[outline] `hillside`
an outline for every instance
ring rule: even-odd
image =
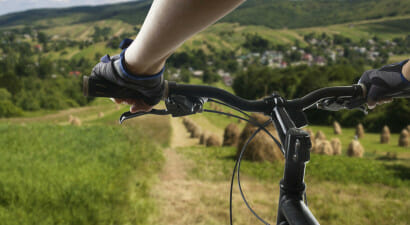
[[[375,19],[387,17],[407,15],[410,14],[410,1],[406,0],[368,0],[352,1],[348,0],[338,1],[330,1],[308,0],[299,1],[271,0],[251,0],[247,1],[232,13],[222,20],[222,22],[238,23],[244,25],[261,25],[272,28],[295,28],[321,26],[361,20]],[[120,20],[126,23],[133,24],[141,24],[149,8],[151,1],[147,0],[140,1],[108,5],[91,7],[77,7],[61,9],[41,9],[9,14],[0,17],[0,27],[6,27],[20,25],[33,25],[41,27],[50,27],[76,24],[81,23],[93,22],[110,19]]]

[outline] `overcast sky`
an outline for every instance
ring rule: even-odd
[[[0,15],[3,15],[12,12],[24,11],[29,9],[40,8],[48,8],[65,7],[85,5],[92,5],[111,4],[121,2],[128,2],[133,0],[0,0]]]

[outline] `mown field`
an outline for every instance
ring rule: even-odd
[[[161,164],[164,160],[161,150],[163,146],[167,146],[169,141],[169,127],[167,122],[168,118],[138,120],[119,127],[116,119],[125,108],[118,110],[112,104],[104,105],[81,109],[74,109],[32,118],[4,120],[0,121],[0,196],[0,218],[1,224],[106,224],[143,224],[155,213],[156,205],[150,195],[151,186],[156,182],[156,174],[161,170]],[[68,114],[81,118],[83,122],[82,126],[68,125]],[[149,136],[155,134],[158,139],[154,144]],[[105,116],[98,116],[98,112],[105,112]],[[150,126],[150,132],[143,131]]]
[[[318,126],[310,126],[315,131],[322,130],[329,139],[337,136],[342,141],[343,153],[339,156],[331,156],[312,154],[311,159],[307,166],[306,177],[309,205],[321,224],[407,224],[410,220],[410,214],[408,210],[410,206],[410,188],[410,155],[409,148],[397,147],[398,135],[393,133],[390,144],[383,145],[379,144],[379,134],[367,133],[365,137],[360,140],[366,151],[364,158],[351,158],[346,155],[348,143],[354,138],[355,128],[343,128],[343,135],[334,135],[332,127]],[[203,183],[204,187],[197,190],[204,201],[200,203],[202,207],[213,207],[213,213],[207,218],[194,217],[202,224],[228,224],[229,183],[233,168],[237,149],[233,147],[217,147],[207,148],[200,146],[178,148],[178,150],[190,163],[188,174],[193,183],[198,182]],[[283,174],[283,163],[259,163],[244,161],[241,167],[243,183],[246,196],[256,210],[265,219],[274,224],[277,208],[278,184]],[[216,133],[218,128],[223,129],[227,124],[238,121],[223,116],[218,119],[208,113],[200,116],[196,115],[192,117],[196,123],[204,129]],[[248,211],[237,191],[234,195],[234,217],[237,224],[259,224],[258,220]],[[218,194],[206,191],[216,186],[222,188]],[[394,159],[386,157],[387,152],[394,152],[398,157]]]
[[[168,117],[147,117],[128,121],[120,127],[117,122],[118,117],[127,107],[114,107],[110,102],[99,100],[95,105],[57,112],[44,112],[45,115],[28,115],[24,118],[0,120],[0,218],[3,224],[160,224],[169,218],[163,216],[164,201],[172,205],[164,210],[171,212],[172,224],[228,224],[228,202],[230,177],[235,160],[236,147],[220,147],[206,148],[196,144],[174,149],[180,157],[175,161],[184,165],[184,171],[175,170],[187,175],[163,186],[163,165],[167,158],[163,151],[170,146],[171,134],[179,131],[172,127]],[[364,158],[350,158],[345,155],[347,145],[354,135],[354,128],[343,128],[343,134],[338,136],[342,141],[344,153],[340,156],[313,155],[307,167],[306,177],[309,206],[322,224],[407,224],[410,220],[410,188],[410,153],[408,148],[397,147],[398,134],[392,134],[391,143],[386,145],[378,144],[379,134],[367,133],[361,141],[366,150]],[[283,163],[255,163],[244,160],[241,169],[244,188],[247,197],[260,215],[272,222],[276,219],[278,184],[283,172]],[[237,123],[237,119],[204,113],[190,117],[203,128],[222,136],[224,126],[232,122]],[[248,212],[236,189],[234,193],[234,224],[258,224],[257,220]],[[311,129],[324,131],[328,139],[335,137],[331,127],[313,125]],[[68,115],[79,117],[83,122],[81,126],[68,125]],[[387,152],[397,153],[397,159],[385,158]],[[158,199],[158,194],[166,199]]]

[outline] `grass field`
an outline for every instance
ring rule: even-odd
[[[307,166],[306,178],[309,206],[322,224],[407,224],[410,219],[410,215],[407,209],[410,207],[410,191],[408,187],[410,183],[410,165],[409,160],[398,159],[394,161],[382,160],[366,156],[362,158],[351,158],[344,155],[340,156],[327,156],[313,154]],[[181,148],[177,151],[190,161],[189,176],[193,183],[199,182],[203,184],[203,188],[198,191],[205,202],[199,204],[211,207],[217,212],[200,221],[208,221],[199,224],[228,224],[227,218],[221,215],[228,209],[229,191],[229,183],[237,148],[231,147],[220,147],[208,148],[197,146]],[[283,173],[283,163],[254,163],[244,160],[241,169],[244,188],[247,197],[251,204],[262,217],[273,223],[276,216],[278,189],[278,183]],[[234,197],[234,217],[237,224],[255,224],[259,223],[246,208],[236,191]],[[216,186],[222,188],[218,194],[204,191]]]
[[[332,127],[322,126],[309,126],[314,131],[322,130],[329,140],[337,136],[342,141],[343,153],[339,156],[331,156],[312,154],[311,159],[307,166],[306,177],[309,206],[322,224],[408,224],[410,217],[408,210],[410,206],[410,188],[410,156],[408,148],[398,147],[398,134],[392,134],[390,144],[379,144],[380,134],[372,133],[366,133],[364,138],[360,140],[365,149],[365,154],[363,158],[353,158],[345,156],[349,142],[355,137],[355,129],[344,127],[342,135],[334,135]],[[199,196],[198,208],[212,209],[206,218],[195,215],[190,219],[198,222],[198,224],[228,224],[229,183],[233,168],[237,149],[233,147],[217,147],[207,148],[197,145],[195,146],[178,148],[177,152],[185,158],[189,164],[187,173],[193,189]],[[241,169],[245,194],[260,215],[269,222],[275,221],[277,206],[278,184],[283,174],[283,162],[269,163],[258,163],[243,161]],[[237,123],[237,119],[206,113],[199,115],[190,116],[202,129],[221,135],[225,127],[230,123]],[[255,224],[259,223],[246,208],[237,190],[234,193],[234,218],[235,224]],[[397,158],[393,159],[385,156],[388,152],[397,154]],[[239,124],[241,128],[245,124]],[[197,188],[196,184],[201,184]]]
[[[156,206],[154,201],[150,195],[151,187],[156,181],[163,157],[161,150],[163,146],[167,146],[169,141],[169,131],[168,118],[138,120],[132,123],[128,123],[124,126],[111,126],[116,123],[121,111],[116,110],[114,105],[103,104],[98,106],[69,110],[51,114],[47,114],[33,118],[13,119],[0,121],[0,153],[0,216],[1,224],[144,224],[155,212]],[[84,121],[82,126],[61,125],[68,120],[68,113],[77,116]],[[162,141],[153,143],[148,136],[154,134]],[[106,112],[106,116],[101,118],[97,116],[100,111]],[[144,132],[147,127],[151,127],[151,132]],[[115,112],[106,111],[110,108],[114,108]],[[154,132],[159,130],[159,126],[162,132]]]
[[[228,224],[228,213],[229,180],[234,163],[235,147],[219,147],[207,148],[197,145],[174,148],[180,158],[165,158],[185,165],[186,177],[163,184],[163,175],[164,149],[169,149],[171,133],[181,132],[172,128],[168,117],[151,116],[130,120],[120,127],[117,121],[119,116],[127,107],[116,107],[106,100],[98,100],[95,104],[88,107],[29,115],[24,118],[1,120],[0,125],[0,219],[5,224],[139,224],[146,225],[167,223],[167,217],[163,217],[163,210],[179,209],[169,222],[192,224]],[[408,149],[397,147],[398,134],[392,134],[391,143],[386,145],[378,144],[379,134],[367,133],[361,141],[366,150],[364,158],[352,158],[345,156],[347,145],[354,135],[354,128],[343,128],[343,134],[338,136],[343,142],[343,154],[339,156],[312,155],[307,167],[306,179],[310,207],[322,224],[408,224],[410,203],[410,156]],[[245,160],[242,165],[242,178],[247,197],[258,212],[269,221],[274,221],[277,204],[278,184],[283,172],[283,163],[253,163]],[[204,113],[190,117],[204,129],[222,135],[224,126],[238,119]],[[234,224],[258,224],[257,220],[248,212],[236,190],[234,194]],[[314,131],[323,130],[328,139],[335,137],[332,128],[323,126],[310,126]],[[67,125],[68,115],[79,117],[83,122],[82,126]],[[397,152],[397,159],[385,159],[386,152]],[[176,173],[183,169],[177,167],[167,172]],[[165,200],[158,199],[158,191]],[[104,116],[100,117],[99,112],[104,112]]]

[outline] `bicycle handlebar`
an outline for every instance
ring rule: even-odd
[[[248,100],[234,95],[224,90],[210,86],[198,85],[178,84],[174,82],[165,82],[165,90],[166,88],[164,99],[172,95],[179,95],[193,97],[214,98],[245,111],[269,113],[276,105],[281,104],[286,107],[302,110],[307,108],[322,99],[332,97],[344,97],[357,98],[358,102],[356,106],[362,105],[365,101],[365,93],[364,86],[358,85],[322,88],[314,91],[301,98],[290,100],[283,100],[283,102],[272,102],[270,98],[266,98],[261,100]],[[134,90],[121,87],[108,81],[103,78],[95,76],[88,77],[84,75],[83,90],[85,96],[96,97],[129,98],[139,98],[140,94]]]

